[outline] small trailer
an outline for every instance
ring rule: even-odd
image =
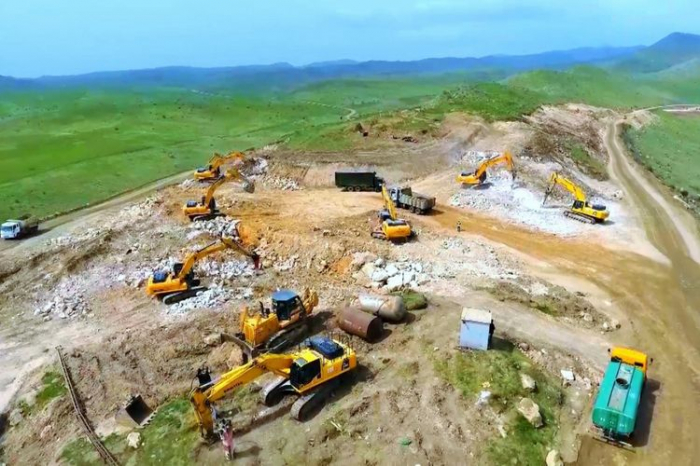
[[[425,215],[433,209],[436,203],[436,198],[413,192],[411,187],[392,187],[389,192],[391,198],[397,207],[409,210],[417,214]]]

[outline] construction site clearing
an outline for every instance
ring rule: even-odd
[[[544,108],[524,122],[488,123],[463,115],[450,115],[443,124],[443,136],[408,145],[399,140],[361,154],[293,153],[273,146],[231,157],[247,182],[222,184],[203,206],[219,213],[195,219],[182,208],[217,182],[203,176],[158,190],[139,202],[92,213],[20,242],[3,245],[0,278],[2,320],[2,459],[9,464],[82,464],[102,461],[122,463],[217,464],[225,461],[221,438],[229,456],[243,464],[530,464],[534,458],[551,465],[600,458],[630,461],[625,451],[590,441],[592,403],[610,356],[605,350],[616,345],[643,346],[631,323],[629,310],[618,302],[608,286],[614,276],[642,266],[651,273],[665,258],[651,245],[622,190],[614,181],[594,179],[559,151],[543,152],[542,133],[547,132],[552,147],[573,139],[602,163],[609,163],[603,140],[606,126],[620,116],[608,110],[574,105]],[[393,202],[402,192],[347,192],[335,187],[335,173],[368,170],[379,173],[389,186],[409,187],[434,203],[423,215],[412,207],[396,210]],[[483,353],[459,348],[460,316],[464,307],[489,310],[495,326],[491,348]],[[380,324],[363,320],[364,330],[338,324],[338,316],[347,309],[360,309],[363,294],[382,300],[398,296],[408,310],[399,320],[375,312]],[[196,291],[176,300],[161,300],[151,286],[180,279]],[[467,187],[455,180],[508,149],[510,166],[492,165]],[[268,406],[259,401],[275,378],[296,396]],[[584,205],[595,212],[605,203],[605,222],[579,222],[567,215]],[[302,416],[292,404],[325,387],[323,403]],[[132,426],[118,422],[131,395],[136,396],[141,414]],[[552,172],[574,181],[572,191],[551,189]],[[283,347],[266,343],[304,324]],[[98,450],[82,440],[83,428],[94,431]],[[225,177],[226,164],[195,171]],[[262,342],[246,333],[246,323],[266,332]],[[222,422],[226,435],[214,432],[212,416]],[[235,241],[209,254],[208,245]],[[399,222],[409,228],[392,241]],[[642,442],[633,445],[642,452],[656,445]],[[63,346],[62,367],[53,348]],[[642,419],[643,432],[655,420]],[[375,338],[364,339],[371,324]],[[73,407],[65,386],[77,399]],[[658,429],[671,428],[660,419]]]

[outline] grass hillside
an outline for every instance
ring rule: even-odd
[[[0,211],[0,219],[27,213],[43,217],[110,197],[118,193],[195,167],[204,163],[214,151],[225,151],[263,145],[296,131],[337,120],[342,111],[290,101],[276,101],[252,100],[215,95],[198,94],[185,90],[153,89],[148,92],[61,91],[37,94],[20,93],[5,97],[0,105],[0,195],[4,201]]]
[[[689,34],[685,33],[673,33],[654,44],[637,52],[630,57],[620,60],[614,67],[615,70],[633,73],[651,73],[660,71],[700,57],[700,35]]]
[[[536,110],[541,105],[576,101],[601,106],[627,108],[700,100],[700,75],[637,78],[592,67],[579,67],[566,71],[532,71],[498,82],[506,73],[495,69],[475,72],[405,78],[346,79],[315,82],[291,91],[245,92],[238,88],[217,90],[170,86],[149,87],[135,86],[128,90],[106,87],[90,87],[25,91],[26,82],[21,81],[21,90],[4,91],[0,103],[0,195],[5,200],[0,208],[0,219],[26,214],[45,217],[106,199],[116,194],[204,164],[213,152],[262,146],[277,141],[299,150],[352,150],[356,134],[353,129],[358,121],[368,122],[387,134],[431,135],[448,112],[466,112],[480,115],[489,120],[515,120]]]
[[[628,144],[632,148],[636,158],[648,168],[665,183],[688,199],[696,202],[700,201],[700,115],[688,116],[676,116],[659,110],[657,122],[638,131],[628,131],[626,136]]]

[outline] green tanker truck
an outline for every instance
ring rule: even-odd
[[[642,393],[646,380],[646,375],[649,359],[647,355],[629,348],[615,347],[610,352],[611,358],[601,383],[592,412],[592,422],[599,435],[599,439],[617,444],[630,446],[627,442],[634,432]]]

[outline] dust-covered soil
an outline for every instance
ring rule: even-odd
[[[217,191],[217,205],[229,217],[192,225],[180,212],[185,201],[199,198],[207,187],[190,181],[161,189],[138,203],[112,206],[60,225],[51,235],[0,251],[0,303],[2,326],[2,410],[9,414],[1,451],[9,464],[57,462],[64,447],[80,432],[67,397],[57,397],[38,412],[23,413],[20,402],[28,391],[39,388],[42,371],[54,360],[53,346],[64,345],[76,386],[89,418],[103,436],[117,431],[112,418],[127,394],[140,392],[154,407],[186,395],[198,367],[209,365],[217,374],[237,365],[241,356],[231,344],[207,345],[204,338],[211,333],[236,331],[240,306],[267,298],[275,288],[316,289],[320,295],[318,331],[335,332],[334,314],[362,292],[385,293],[406,288],[427,294],[431,305],[402,324],[387,325],[384,339],[372,345],[352,337],[361,367],[353,383],[337,393],[329,406],[304,425],[282,416],[240,431],[243,462],[273,464],[295,462],[357,464],[451,463],[456,457],[488,462],[485,446],[502,437],[510,424],[492,404],[484,410],[437,371],[440,361],[455,359],[460,310],[464,305],[492,310],[499,338],[523,344],[518,351],[557,384],[563,369],[573,369],[580,377],[565,390],[552,448],[558,448],[567,461],[575,461],[597,380],[605,366],[606,348],[615,343],[646,347],[649,328],[669,331],[646,316],[640,325],[634,309],[642,299],[657,312],[665,303],[660,285],[669,290],[668,259],[649,241],[628,197],[615,180],[595,179],[589,165],[570,162],[566,152],[573,143],[604,164],[608,162],[603,137],[613,112],[582,106],[545,108],[523,122],[490,124],[464,115],[451,115],[442,126],[443,138],[412,143],[398,141],[378,152],[340,153],[292,153],[272,147],[259,152],[249,172],[256,181],[256,193],[248,194],[232,183]],[[427,217],[399,211],[412,225],[418,236],[408,243],[395,245],[370,238],[383,199],[375,193],[344,193],[332,187],[334,170],[349,167],[372,167],[390,182],[411,184],[417,191],[437,197],[438,207]],[[194,269],[210,291],[169,307],[145,295],[144,282],[151,274],[214,240],[234,225],[242,241],[262,257],[262,270],[254,270],[250,258],[230,250],[200,261]],[[551,170],[575,179],[594,201],[606,203],[612,215],[606,225],[584,225],[562,215],[571,201],[564,192],[541,207],[541,197]],[[517,168],[516,184],[500,167],[489,171],[489,184],[481,189],[464,189],[455,182],[456,175],[492,152],[511,149]],[[195,457],[199,463],[220,463],[220,447],[200,444]],[[253,403],[240,415],[245,419],[259,408]],[[639,443],[642,453],[653,447]]]

